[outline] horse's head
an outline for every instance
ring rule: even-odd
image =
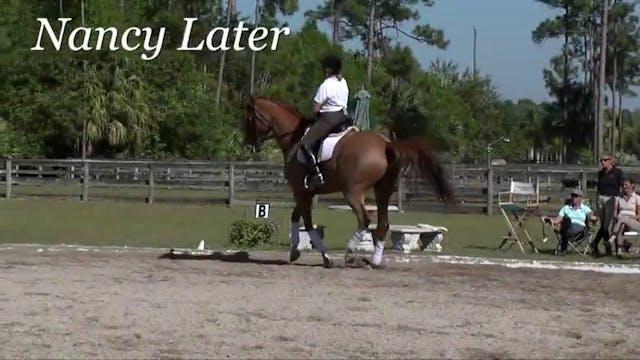
[[[272,138],[282,142],[285,138],[295,134],[303,118],[302,114],[288,104],[260,97],[256,97],[252,96],[247,103],[245,110],[244,129],[245,139],[245,143],[250,146],[254,152],[260,151],[262,143]]]
[[[262,143],[272,136],[272,128],[269,119],[267,119],[265,114],[260,111],[256,103],[256,99],[252,96],[247,103],[245,110],[244,132],[245,136],[245,144],[251,146],[253,152],[259,152]]]

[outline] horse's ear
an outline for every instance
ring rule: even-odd
[[[255,99],[253,95],[248,95],[247,98],[246,107],[250,109],[254,107],[255,101]]]
[[[257,98],[255,95],[251,94],[250,96],[249,94],[249,104],[252,108],[256,106],[255,105]]]

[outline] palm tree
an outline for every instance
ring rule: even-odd
[[[445,62],[440,59],[435,59],[437,60],[431,62],[429,66],[429,71],[438,77],[443,85],[450,85],[456,82],[459,78],[459,73],[458,66],[454,61],[449,61]]]
[[[128,146],[134,156],[139,150],[148,131],[151,119],[151,113],[145,95],[146,91],[142,82],[136,75],[127,75],[129,62],[125,59],[122,65],[116,62],[102,68],[96,65],[88,66],[86,76],[85,98],[87,99],[86,116],[87,120],[86,129],[86,142],[85,147],[89,149],[98,142],[104,140],[111,146]]]

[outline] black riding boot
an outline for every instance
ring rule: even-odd
[[[306,166],[308,174],[305,180],[305,188],[316,188],[320,186],[324,185],[324,180],[322,175],[319,169],[317,161],[315,156],[311,150],[307,148],[303,143],[300,146],[306,159]]]

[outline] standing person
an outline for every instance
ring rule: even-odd
[[[604,153],[601,157],[600,161],[602,168],[598,173],[597,188],[597,200],[596,204],[601,225],[599,230],[594,239],[592,246],[592,251],[595,256],[599,255],[598,243],[602,240],[605,246],[606,255],[612,255],[612,250],[611,245],[608,241],[610,233],[610,227],[612,222],[615,203],[618,196],[620,196],[624,175],[622,170],[616,167],[615,158],[609,154]]]
[[[309,180],[307,184],[309,188],[317,188],[324,185],[324,179],[318,167],[318,162],[315,155],[314,150],[317,144],[322,140],[338,125],[346,120],[349,89],[347,82],[341,74],[342,66],[342,62],[339,57],[332,55],[328,55],[321,61],[325,76],[323,83],[318,88],[316,94],[313,100],[313,112],[317,117],[315,122],[307,133],[301,140],[301,148],[307,160],[307,171],[309,176]]]

